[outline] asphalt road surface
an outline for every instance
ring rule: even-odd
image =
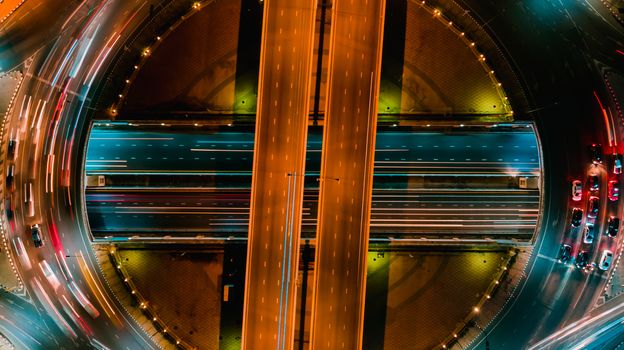
[[[457,238],[528,239],[532,237],[538,217],[539,194],[536,190],[514,189],[440,189],[387,190],[373,190],[370,235],[376,237],[411,238],[429,237],[444,238]],[[92,188],[86,195],[91,230],[96,238],[139,236],[144,237],[175,236],[238,237],[248,237],[250,189],[142,188],[112,188],[102,189]],[[307,189],[304,194],[302,213],[302,234],[308,238],[313,237],[316,231],[318,210],[318,189]]]
[[[385,174],[402,175],[484,175],[499,176],[539,174],[540,170],[538,146],[535,132],[530,125],[516,124],[511,126],[500,126],[496,128],[465,128],[457,127],[446,131],[434,130],[430,128],[381,128],[377,131],[375,153],[375,175]],[[254,134],[247,129],[237,130],[227,127],[206,131],[193,130],[169,131],[164,127],[160,130],[145,130],[141,127],[111,124],[107,126],[95,124],[88,142],[86,169],[88,175],[145,174],[192,174],[247,175],[251,178],[253,160]],[[306,159],[306,176],[319,177],[322,143],[322,137],[320,128],[311,128],[308,135]]]
[[[520,125],[483,129],[456,128],[447,132],[389,128],[381,129],[377,134],[376,162],[371,223],[371,235],[386,236],[395,234],[405,237],[423,234],[446,236],[452,235],[491,234],[493,238],[504,235],[531,237],[537,218],[539,191],[509,188],[509,175],[539,175],[539,157],[536,138],[532,128]],[[199,180],[200,190],[171,187],[124,187],[122,179],[104,191],[92,187],[87,189],[87,205],[91,229],[97,237],[109,236],[199,234],[220,236],[233,234],[245,235],[248,229],[249,192],[251,177],[253,134],[247,131],[219,130],[186,134],[180,131],[143,132],[138,126],[94,126],[87,154],[87,174],[103,174],[110,178],[135,175],[142,177],[159,175],[179,179],[182,185],[188,174],[216,174],[209,180]],[[303,232],[309,236],[316,232],[321,141],[320,129],[312,128],[307,142],[306,189],[303,206]],[[172,219],[180,219],[173,226]]]
[[[353,349],[362,347],[362,340],[366,278],[366,259],[368,252],[369,227],[374,165],[377,112],[385,6],[385,0],[370,0],[365,3],[339,0],[332,3],[332,25],[330,43],[327,101],[324,129],[320,185],[315,274],[311,321],[311,349]]]
[[[303,196],[309,93],[311,75],[316,0],[276,0],[266,2],[264,8],[258,101],[251,194],[248,253],[247,257],[242,339],[242,349],[290,349],[294,344],[297,269]]]

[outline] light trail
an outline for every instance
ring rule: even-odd
[[[104,310],[108,317],[114,325],[118,328],[122,328],[123,324],[121,320],[108,301],[104,293],[100,288],[87,265],[86,266],[86,261],[81,251],[79,251],[77,255],[78,264],[83,276],[88,277],[84,280],[88,283],[87,284],[98,301],[100,307]]]
[[[159,141],[164,141],[162,140],[170,141],[175,139],[173,138],[160,137],[148,138],[124,138],[104,137],[92,137],[88,139],[91,140],[115,140],[142,141],[155,141],[153,140]]]
[[[610,118],[607,114],[607,112],[602,103],[596,91],[594,89],[593,93],[597,101],[601,111],[604,120],[610,147],[617,146],[617,138],[614,138],[613,135],[615,131],[611,128],[611,124],[609,120]]]

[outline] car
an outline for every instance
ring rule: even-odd
[[[583,250],[579,252],[576,258],[576,266],[577,268],[586,269],[590,267],[589,262],[589,254],[588,252]]]
[[[42,238],[41,231],[38,224],[35,224],[31,226],[31,234],[34,245],[37,249],[43,246],[43,242]]]
[[[579,180],[574,180],[572,183],[572,200],[575,201],[580,201],[582,198],[582,182]]]
[[[589,198],[589,200],[587,217],[592,218],[596,218],[598,214],[600,205],[600,202],[599,197],[593,196]]]
[[[559,250],[558,258],[558,262],[561,263],[565,264],[569,263],[571,258],[572,248],[570,245],[562,243]]]
[[[24,183],[24,192],[23,192],[25,211],[25,216],[29,217],[33,217],[35,214],[34,204],[33,193],[33,189],[32,182],[26,182],[28,183]]]
[[[18,139],[15,137],[11,136],[8,143],[7,150],[7,158],[12,160],[16,158],[15,157],[17,152],[18,143]]]
[[[8,220],[12,220],[14,216],[14,211],[12,195],[6,198],[5,199],[5,207],[6,215]]]
[[[619,222],[620,222],[619,218],[612,216],[608,219],[607,229],[606,234],[610,237],[614,237],[617,235],[619,228]]]
[[[6,180],[5,182],[7,190],[12,191],[14,190],[14,174],[15,166],[16,165],[12,164],[7,167]]]
[[[599,269],[604,271],[608,270],[611,265],[613,259],[613,255],[612,251],[608,250],[604,250],[602,253],[599,265],[598,264]]]
[[[574,208],[572,211],[571,227],[576,227],[580,226],[582,220],[583,214],[583,210],[579,208]]]
[[[600,180],[597,174],[591,174],[589,177],[589,190],[593,192],[596,191],[598,191],[600,186]]]
[[[613,174],[617,174],[615,175],[622,173],[622,155],[620,154],[616,154],[614,155],[613,168]]]
[[[601,164],[603,161],[602,145],[598,144],[595,143],[591,145],[590,150],[590,151],[592,162],[595,165]]]
[[[583,242],[586,244],[592,244],[594,239],[594,224],[590,223],[586,223],[586,224],[583,230]]]
[[[608,184],[608,197],[610,201],[617,201],[619,197],[619,182],[616,180],[610,180]]]

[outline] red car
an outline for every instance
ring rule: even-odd
[[[610,180],[608,184],[608,197],[610,201],[617,201],[619,197],[619,182],[616,180]]]

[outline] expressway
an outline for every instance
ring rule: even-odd
[[[504,235],[530,240],[536,223],[539,200],[539,190],[518,189],[510,175],[539,175],[539,155],[534,131],[522,124],[507,127],[498,126],[496,130],[484,128],[456,128],[450,131],[431,130],[425,131],[396,128],[380,128],[377,137],[371,231],[374,236],[400,235],[405,238],[411,235],[462,236],[491,234],[493,239]],[[150,236],[201,234],[208,236],[247,235],[251,158],[253,134],[248,131],[231,129],[196,132],[145,130],[138,126],[116,125],[95,125],[92,131],[87,152],[87,175],[106,175],[107,188],[87,187],[87,207],[91,229],[97,238],[129,235]],[[318,210],[318,177],[320,165],[321,137],[319,128],[311,128],[308,136],[306,167],[306,191],[303,204],[303,233],[309,237],[315,233]],[[173,224],[172,219],[184,220],[187,226],[183,229]]]
[[[424,127],[381,127],[377,130],[375,153],[375,174],[421,176],[425,175],[486,176],[537,175],[541,171],[536,133],[530,124],[519,123],[487,127],[452,127],[448,128]],[[132,123],[109,124],[95,124],[90,135],[87,148],[86,175],[120,175],[124,174],[141,175],[160,174],[171,176],[177,173],[188,174],[248,175],[250,180],[240,185],[250,186],[253,159],[254,133],[247,128],[225,127],[210,129],[190,129],[172,130],[167,126],[159,128]],[[322,128],[310,127],[306,149],[306,175],[318,178],[321,162],[322,140]]]
[[[483,229],[495,236],[507,235],[530,240],[536,223],[539,200],[539,190],[518,189],[511,176],[539,174],[539,155],[534,131],[523,124],[489,128],[456,128],[449,131],[431,130],[424,131],[407,128],[380,128],[377,134],[371,227],[371,234],[377,236],[399,235],[404,237],[467,235],[474,234],[483,237]],[[90,226],[96,238],[133,235],[202,235],[211,236],[247,235],[251,158],[254,136],[250,131],[232,129],[186,132],[182,130],[144,130],[138,125],[93,126],[87,154],[87,175],[106,175],[107,186],[103,188],[87,187],[87,205]],[[311,128],[308,134],[306,165],[306,189],[303,205],[303,233],[309,237],[315,233],[318,210],[318,182],[322,142],[319,128]],[[172,224],[171,218],[181,219],[184,224]]]
[[[98,344],[134,349],[152,349],[157,347],[145,332],[123,309],[108,287],[86,234],[80,206],[73,204],[81,194],[80,186],[68,187],[70,180],[60,174],[70,175],[69,161],[76,159],[73,148],[80,146],[80,142],[74,142],[86,95],[102,63],[115,43],[124,33],[130,22],[146,3],[133,3],[112,1],[99,3],[84,1],[81,8],[66,17],[53,17],[49,27],[54,30],[63,27],[63,35],[53,37],[34,57],[15,99],[15,105],[7,121],[4,144],[10,139],[17,144],[15,154],[8,158],[7,165],[15,165],[14,188],[4,187],[4,195],[8,205],[15,213],[8,216],[8,240],[13,247],[12,251],[13,261],[19,261],[20,272],[29,295],[41,313],[46,313],[51,321],[50,329],[61,339],[66,336],[69,340],[66,348],[84,348]],[[43,241],[43,247],[35,247],[30,231],[32,224],[39,224]],[[18,21],[25,23],[35,19],[19,10],[7,23]],[[113,31],[107,35],[98,35],[102,27]],[[69,5],[61,11],[74,10]],[[29,42],[35,50],[38,44]],[[41,31],[44,36],[52,32]]]
[[[615,49],[623,46],[621,33],[591,7],[591,1],[567,2],[556,1],[514,2],[463,0],[471,16],[481,15],[481,23],[486,23],[501,42],[515,44],[505,49],[519,67],[531,67],[525,78],[534,91],[534,110],[518,112],[538,116],[549,174],[545,182],[549,185],[542,226],[545,230],[537,242],[534,256],[527,270],[529,276],[518,291],[517,298],[503,309],[500,315],[470,347],[483,348],[486,339],[495,348],[521,348],[582,314],[597,296],[606,278],[599,272],[584,273],[555,264],[555,256],[561,241],[573,242],[576,250],[580,239],[579,229],[568,230],[570,210],[569,180],[587,177],[589,160],[585,153],[585,145],[597,141],[608,144],[610,139],[602,129],[602,120],[591,90],[603,82],[596,82],[587,64],[597,57],[586,57],[590,52],[606,63],[622,69],[621,56],[615,56]],[[30,106],[20,110],[27,123],[14,116],[10,121],[6,135],[19,131],[19,153],[16,158],[16,192],[5,195],[15,203],[16,213],[9,238],[24,237],[31,263],[35,266],[43,260],[49,261],[55,273],[63,282],[57,295],[65,296],[100,338],[111,344],[123,344],[130,348],[149,348],[154,347],[133,321],[126,317],[110,316],[120,322],[112,326],[103,316],[93,319],[78,306],[67,286],[70,274],[100,311],[106,310],[115,316],[124,313],[118,303],[108,308],[102,296],[114,300],[104,283],[97,263],[81,228],[84,223],[79,207],[81,186],[68,190],[69,183],[82,183],[76,166],[81,159],[67,150],[80,148],[80,138],[75,138],[76,122],[80,117],[86,91],[119,35],[124,35],[125,21],[147,3],[111,2],[112,8],[95,8],[89,18],[105,12],[111,17],[81,23],[88,31],[72,31],[72,40],[54,42],[35,61],[36,70],[30,71],[16,100],[23,106]],[[522,162],[516,158],[456,155],[426,159],[424,155],[402,159],[394,146],[390,146],[386,156],[375,155],[375,166],[384,167],[389,172],[419,175],[447,176],[466,166],[453,166],[462,159],[481,177],[485,167],[494,177],[515,174],[514,167],[503,166]],[[30,294],[42,300],[53,290],[37,267],[26,275]],[[127,165],[106,154],[103,159],[110,162],[101,167],[94,157],[87,162],[88,169],[107,174],[121,174]],[[31,181],[41,185],[35,186],[36,216],[27,219],[21,185]],[[34,248],[26,235],[28,225],[37,222],[42,224],[46,246],[41,249]],[[312,177],[320,177],[324,192],[339,193],[324,188],[344,186],[344,177],[327,173],[325,169]],[[603,190],[600,223],[605,215],[622,213],[621,203],[608,205]],[[603,237],[592,248],[593,261],[601,249],[614,244]],[[539,166],[536,157],[524,159],[527,173],[533,173]],[[96,23],[115,30],[111,36],[96,35]],[[60,300],[45,304],[49,312],[63,309]],[[161,167],[148,166],[143,173],[167,174]],[[195,170],[202,173],[213,171],[210,161]],[[606,183],[608,169],[600,167],[602,186]],[[71,307],[67,307],[60,317],[70,321]],[[431,144],[434,153],[447,143]],[[212,151],[192,151],[209,156]],[[371,209],[371,219],[375,218],[374,203]],[[331,17],[338,20],[347,11]],[[176,160],[192,165],[186,158]],[[350,70],[339,70],[340,74],[349,74]],[[348,63],[350,59],[341,59],[339,64]],[[621,126],[616,126],[617,134],[621,134]],[[251,174],[251,165],[243,171]],[[242,164],[232,163],[235,170]],[[241,199],[241,206],[250,204]],[[72,174],[62,178],[58,174]],[[348,44],[338,48],[345,50]]]
[[[370,231],[371,237],[417,238],[424,237],[453,238],[481,238],[530,240],[537,221],[539,196],[536,190],[516,189],[458,189],[440,188],[407,190],[393,189],[373,189]],[[120,241],[125,237],[193,237],[199,235],[212,238],[247,237],[249,218],[250,189],[197,188],[157,188],[151,187],[129,188],[96,188],[89,189],[86,196],[90,227],[95,239]],[[307,238],[313,238],[316,231],[318,210],[318,187],[305,190],[302,211],[302,235]]]
[[[314,40],[314,23],[316,11],[316,0],[272,0],[264,5],[258,100],[253,159],[249,220],[249,226],[242,333],[242,349],[291,349],[294,342],[299,246],[303,198],[308,108]]]
[[[317,231],[311,321],[310,349],[348,349],[363,348],[362,339],[366,282],[366,257],[368,253],[370,212],[373,186],[373,170],[375,163],[375,149],[378,97],[380,78],[385,0],[358,2],[339,0],[332,3],[332,23],[329,54],[329,62],[320,179],[319,207]]]

